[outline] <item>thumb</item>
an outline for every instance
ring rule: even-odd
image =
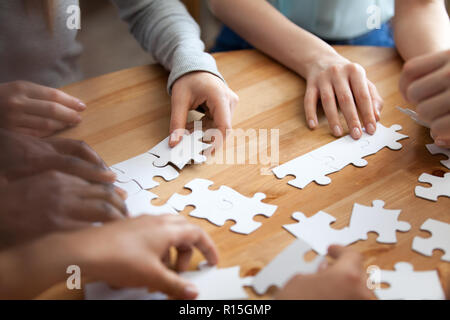
[[[198,291],[196,287],[191,283],[180,276],[180,275],[169,269],[161,263],[157,263],[156,270],[157,278],[151,283],[151,287],[166,294],[171,298],[176,299],[195,299],[198,295]]]
[[[170,131],[169,146],[173,147],[177,145],[185,133],[185,128],[188,114],[190,107],[188,102],[189,100],[187,96],[177,92],[173,92],[172,99],[171,115],[170,124]]]

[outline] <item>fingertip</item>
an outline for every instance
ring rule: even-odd
[[[354,127],[351,131],[351,135],[353,139],[357,140],[361,138],[362,134],[362,132],[360,128],[358,127]]]
[[[190,283],[189,284],[185,286],[183,293],[183,299],[191,300],[195,299],[198,295],[199,293],[197,288],[194,284]]]
[[[308,122],[309,128],[313,130],[315,129],[317,125],[315,120],[314,119],[310,119]]]
[[[341,137],[343,135],[343,131],[341,127],[342,126],[336,125],[335,125],[332,130],[334,136],[337,137]]]
[[[376,130],[376,126],[372,123],[369,123],[366,127],[367,134],[368,132],[371,135],[375,134]]]

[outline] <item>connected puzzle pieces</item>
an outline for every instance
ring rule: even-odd
[[[388,128],[377,122],[377,129],[375,135],[370,135],[364,132],[362,137],[358,140],[354,140],[348,135],[285,163],[273,169],[273,173],[280,179],[290,175],[295,176],[295,179],[289,181],[288,184],[301,189],[305,187],[310,183],[314,181],[320,185],[326,185],[332,181],[327,175],[338,171],[350,164],[352,164],[358,167],[363,167],[367,165],[367,161],[362,158],[376,153],[385,147],[395,150],[399,150],[402,146],[398,141],[408,137],[396,131],[401,130],[401,125],[393,125]]]
[[[415,186],[415,192],[416,196],[429,200],[433,201],[437,201],[439,196],[443,196],[450,197],[450,172],[444,173],[444,177],[440,177],[424,173],[419,177],[418,181],[424,183],[428,183],[432,185],[431,187]]]
[[[398,221],[398,217],[401,211],[384,209],[384,202],[380,200],[375,200],[372,207],[355,204],[353,208],[349,226],[338,230],[334,229],[329,225],[337,220],[332,216],[322,211],[320,211],[311,217],[306,217],[303,213],[295,212],[292,217],[300,222],[282,226],[293,235],[306,241],[314,250],[320,254],[325,255],[330,245],[337,244],[345,246],[360,240],[367,240],[367,232],[374,232],[378,233],[377,241],[381,243],[397,243],[396,232],[399,231],[407,232],[411,227],[409,223],[402,221]]]
[[[253,278],[252,286],[256,292],[260,295],[264,294],[271,286],[275,286],[281,289],[295,274],[306,274],[315,273],[318,269],[320,264],[325,258],[321,256],[317,256],[311,261],[305,261],[304,258],[305,254],[312,249],[307,243],[299,239],[297,239],[280,253],[264,268]]]
[[[169,147],[169,141],[170,137],[168,137],[147,152],[158,157],[153,162],[154,165],[158,167],[164,167],[171,163],[181,170],[187,164],[192,161],[197,164],[205,162],[207,158],[201,153],[212,146],[201,141],[199,141],[203,138],[204,132],[197,130],[188,135],[187,134],[183,135],[182,140],[173,148]]]
[[[226,186],[222,186],[217,190],[213,191],[208,188],[214,183],[204,179],[194,179],[184,186],[186,188],[192,190],[192,194],[186,195],[175,194],[166,202],[179,211],[183,210],[187,206],[191,205],[196,208],[190,212],[190,216],[206,219],[217,226],[223,226],[227,220],[233,220],[236,222],[230,229],[235,232],[243,234],[248,234],[254,231],[260,227],[261,223],[254,221],[253,218],[256,215],[263,215],[267,217],[272,217],[278,206],[268,204],[261,202],[266,196],[262,193],[256,193],[252,198],[246,197]]]
[[[434,250],[437,249],[444,251],[444,255],[440,258],[444,261],[450,262],[450,224],[429,218],[421,225],[421,230],[429,231],[432,235],[428,238],[415,237],[412,244],[412,249],[426,256],[432,256]]]
[[[395,271],[387,270],[381,270],[370,275],[371,279],[374,283],[387,283],[391,286],[388,288],[379,288],[374,290],[375,295],[382,300],[396,300],[400,299],[411,300],[422,300],[426,299],[435,300],[442,300],[446,298],[441,285],[438,274],[436,270],[424,271],[414,271],[413,267],[410,263],[400,262],[395,265]]]
[[[434,144],[427,144],[426,147],[432,155],[441,154],[445,155],[449,158],[446,160],[441,160],[441,164],[445,166],[446,168],[450,169],[450,150],[448,149],[441,148],[437,146]]]

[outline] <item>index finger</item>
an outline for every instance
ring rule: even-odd
[[[171,98],[172,102],[171,112],[170,127],[170,133],[169,146],[172,147],[176,146],[180,141],[185,132],[185,129],[187,120],[187,116],[190,108],[188,100],[184,95],[174,93]]]
[[[232,128],[231,124],[231,120],[232,116],[230,102],[225,99],[226,98],[221,97],[207,102],[211,111],[212,111],[212,116],[217,128],[221,131],[224,137],[226,138],[227,130]]]
[[[335,265],[340,266],[344,268],[360,268],[362,264],[362,257],[360,253],[352,249],[345,247],[337,245],[333,245],[328,248],[328,252],[331,257],[337,260]]]

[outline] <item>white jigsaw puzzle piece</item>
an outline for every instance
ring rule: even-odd
[[[432,155],[442,154],[447,156],[449,158],[446,160],[442,160],[440,161],[442,165],[443,165],[447,168],[450,169],[450,149],[446,149],[442,148],[439,147],[434,144],[427,144],[426,147]]]
[[[304,259],[305,254],[312,249],[308,244],[300,239],[297,239],[280,253],[264,268],[254,277],[252,286],[256,292],[260,295],[264,294],[271,286],[275,286],[281,288],[294,276],[297,274],[309,274],[314,273],[318,270],[320,263],[324,260],[324,256],[317,256],[314,260],[306,262]]]
[[[298,223],[283,225],[284,228],[296,237],[302,239],[311,246],[313,250],[322,255],[326,255],[329,246],[334,244],[346,246],[358,240],[360,235],[347,227],[337,230],[330,227],[330,224],[336,221],[334,217],[322,211],[320,211],[313,216],[308,218],[302,212],[296,212],[292,214],[293,219],[298,220]]]
[[[401,149],[402,145],[397,141],[407,138],[407,136],[396,132],[401,129],[401,125],[393,125],[389,128],[385,127],[380,123],[377,123],[377,129],[375,135],[369,135],[365,131],[359,140],[355,140],[348,135],[323,146],[306,154],[285,163],[273,169],[272,172],[279,178],[283,178],[289,175],[295,176],[295,179],[288,182],[291,186],[302,188],[314,181],[320,185],[326,185],[332,181],[327,175],[338,171],[350,164],[352,164],[358,167],[363,167],[367,165],[367,161],[362,158],[376,153],[385,147],[395,150]]]
[[[187,164],[192,160],[194,163],[199,164],[206,161],[206,157],[200,153],[212,146],[201,141],[200,141],[203,137],[204,132],[197,130],[189,135],[184,135],[178,145],[172,148],[169,147],[169,142],[170,136],[163,140],[150,150],[147,152],[158,157],[153,162],[156,167],[165,167],[169,162],[173,164],[181,170]]]
[[[170,205],[166,204],[159,206],[155,206],[151,204],[151,201],[158,198],[158,196],[151,192],[145,190],[141,190],[141,191],[128,197],[125,202],[131,217],[135,217],[139,216],[143,214],[155,215],[170,214],[178,214]]]
[[[428,200],[437,201],[439,196],[443,196],[450,197],[450,171],[442,177],[435,176],[425,173],[424,173],[419,177],[418,181],[424,183],[428,183],[432,185],[431,187],[416,186],[415,191],[416,196],[423,198]]]
[[[232,220],[236,222],[230,229],[231,231],[243,234],[248,234],[259,228],[262,224],[253,220],[254,215],[263,215],[267,217],[272,217],[278,206],[268,204],[261,202],[266,196],[262,193],[257,193],[251,198],[247,197],[228,187],[222,186],[217,190],[212,191],[208,189],[214,182],[204,179],[194,179],[184,186],[193,191],[188,195],[173,194],[167,203],[179,211],[183,210],[187,206],[191,205],[196,208],[190,212],[190,216],[206,219],[217,226],[223,226],[227,220]]]
[[[422,224],[421,229],[428,231],[432,234],[430,238],[415,237],[412,244],[412,249],[426,256],[432,256],[434,250],[437,249],[444,251],[444,255],[440,258],[444,261],[450,262],[450,224],[429,218]]]
[[[132,181],[132,178],[124,174],[124,172],[113,167],[110,167],[109,169],[116,174],[116,182],[123,183],[127,183]]]
[[[219,269],[215,266],[209,266],[201,265],[199,271],[191,271],[180,273],[181,277],[189,281],[195,285],[199,293],[196,300],[237,300],[248,299],[248,296],[243,287],[252,285],[253,277],[240,278],[240,266]],[[85,286],[85,300],[158,300],[167,299],[167,296],[161,293],[150,293],[144,288],[113,289],[105,283],[92,283]]]
[[[128,196],[129,197],[140,192],[142,189],[140,185],[135,181],[133,180],[128,181],[130,182],[121,182],[117,181],[113,184],[116,186],[126,191]]]
[[[397,242],[396,231],[400,231],[405,232],[410,230],[411,226],[409,223],[397,220],[402,210],[389,210],[383,208],[385,204],[382,200],[375,200],[372,207],[364,206],[356,203],[354,204],[350,221],[349,228],[353,230],[353,232],[359,234],[359,240],[367,240],[367,232],[376,232],[378,235],[377,242],[391,244]]]
[[[378,280],[382,283],[387,283],[391,286],[388,288],[383,288],[375,289],[374,292],[377,297],[382,300],[397,300],[401,299],[408,300],[423,300],[427,299],[434,300],[442,300],[446,298],[440,282],[437,270],[423,271],[414,271],[413,267],[410,263],[400,262],[395,265],[395,271],[387,270],[380,270],[378,275],[377,272],[371,274],[371,280],[376,282]],[[377,275],[380,278],[376,280]]]
[[[171,181],[179,176],[179,174],[176,169],[170,166],[160,167],[155,166],[153,162],[158,159],[157,157],[148,153],[145,153],[119,163],[112,166],[113,168],[118,170],[131,179],[136,181],[144,189],[150,189],[155,187],[159,185],[159,183],[152,179],[157,176],[160,176],[167,181]],[[126,181],[122,180],[122,182],[128,182]]]

